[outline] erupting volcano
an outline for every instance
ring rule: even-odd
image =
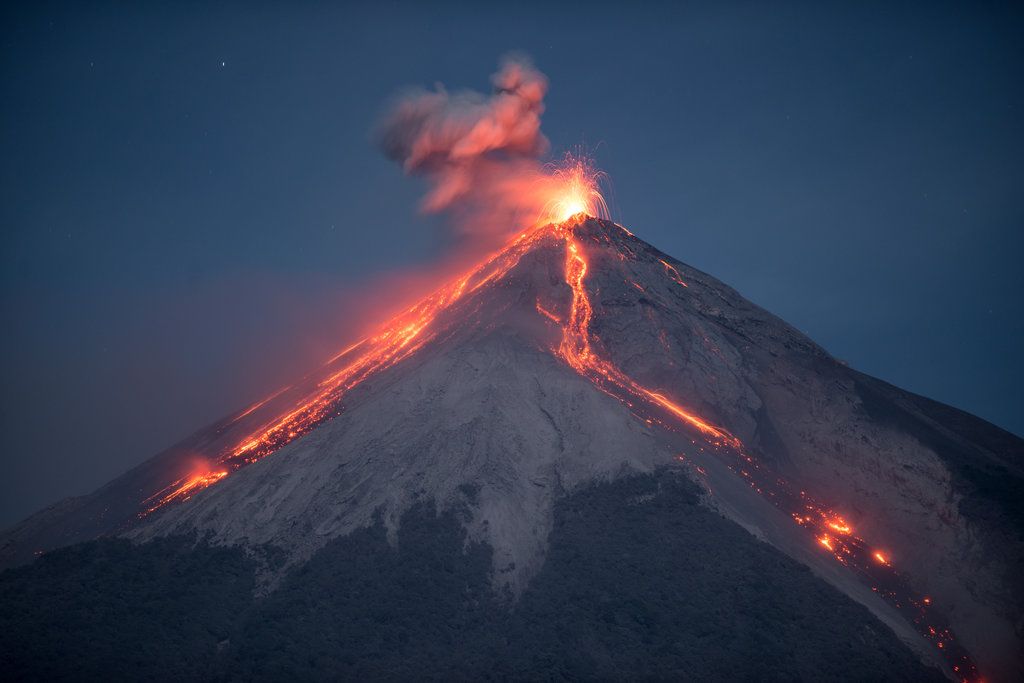
[[[520,193],[512,213],[525,223],[500,247],[328,361],[322,369],[221,421],[95,492],[32,517],[3,538],[3,558],[8,565],[76,541],[117,533],[138,541],[195,534],[214,545],[243,548],[261,559],[260,590],[271,594],[289,572],[314,561],[330,544],[381,524],[391,540],[402,537],[402,519],[427,501],[440,513],[458,509],[468,545],[481,544],[492,552],[491,586],[524,601],[557,548],[559,506],[598,483],[671,471],[690,481],[711,524],[738,525],[750,533],[745,542],[808,567],[840,597],[861,604],[920,660],[957,680],[980,681],[979,670],[1010,677],[1016,665],[1021,594],[1011,574],[1021,556],[1021,542],[1000,501],[979,483],[978,467],[1019,478],[1021,465],[1007,454],[1021,445],[988,424],[852,371],[796,330],[745,300],[729,287],[661,252],[610,220],[597,173],[586,158],[567,157],[561,165],[499,177],[486,153],[538,149],[539,128],[496,136],[490,114],[513,106],[535,118],[546,81],[526,69],[509,67],[496,78],[497,97],[453,134],[438,95],[417,99],[396,114],[404,127],[414,122],[417,135],[389,133],[387,148],[406,168],[438,179],[428,203],[445,206],[455,196],[491,197],[496,187]],[[871,639],[858,630],[843,647],[867,649]],[[468,173],[487,177],[486,191],[464,185]],[[658,497],[654,493],[626,501],[636,507]]]
[[[169,504],[186,502],[200,489],[217,484],[229,473],[272,454],[343,411],[345,394],[373,375],[399,363],[438,337],[443,330],[436,319],[461,300],[505,276],[533,249],[555,245],[564,249],[564,283],[571,291],[568,309],[556,314],[537,301],[537,311],[558,330],[561,341],[550,351],[604,392],[622,402],[638,418],[666,429],[688,428],[758,492],[784,511],[838,562],[853,569],[864,581],[908,616],[923,635],[942,651],[954,672],[964,680],[977,680],[977,669],[941,618],[932,614],[930,600],[913,592],[899,577],[884,554],[859,537],[844,518],[803,491],[796,492],[791,485],[745,453],[741,440],[670,399],[661,391],[643,386],[601,355],[590,331],[594,311],[586,284],[588,265],[584,240],[615,248],[622,260],[638,260],[637,251],[622,244],[621,236],[633,237],[625,228],[595,219],[590,212],[607,210],[589,162],[571,158],[553,175],[564,188],[546,203],[546,214],[540,222],[513,239],[505,248],[421,301],[383,327],[380,332],[345,349],[330,361],[340,365],[316,383],[314,392],[264,424],[218,458],[214,466],[187,475],[143,501],[142,518]],[[683,284],[675,267],[658,258],[676,284]],[[239,416],[249,415],[267,401],[260,401]],[[630,282],[639,292],[647,292],[641,284]]]

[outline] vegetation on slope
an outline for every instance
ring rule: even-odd
[[[492,590],[490,548],[468,542],[455,510],[439,515],[424,504],[404,516],[396,548],[389,544],[382,524],[334,541],[263,599],[252,599],[254,565],[239,550],[211,548],[182,539],[158,541],[140,547],[109,539],[49,554],[31,566],[0,574],[0,658],[6,671],[21,680],[100,678],[279,679],[675,678],[785,680],[940,680],[936,671],[925,669],[891,632],[867,612],[798,565],[699,504],[695,487],[676,471],[629,477],[576,492],[558,504],[547,563],[518,601]]]

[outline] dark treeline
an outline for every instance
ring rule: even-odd
[[[256,564],[237,549],[214,548],[186,539],[165,539],[136,547],[122,540],[103,540],[47,554],[33,565],[0,574],[0,664],[9,680],[248,680],[558,678],[687,678],[729,680],[943,680],[936,671],[925,669],[891,632],[867,612],[798,565],[700,505],[693,485],[673,471],[597,485],[564,499],[557,508],[550,549],[543,568],[517,602],[492,588],[490,547],[468,543],[456,510],[437,516],[432,506],[422,505],[403,517],[397,548],[390,545],[380,524],[331,543],[265,598],[253,599]]]

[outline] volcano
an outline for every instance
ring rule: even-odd
[[[103,671],[112,658],[192,677],[275,678],[290,672],[302,678],[653,677],[804,679],[1015,679],[1021,677],[1024,555],[1024,442],[982,420],[859,373],[721,282],[662,253],[617,224],[581,213],[530,229],[298,382],[201,431],[87,496],[65,500],[25,520],[1,537],[4,659],[30,679]],[[146,609],[176,615],[164,630],[127,628],[141,613],[123,595],[145,595]],[[90,643],[73,656],[52,651],[54,640]],[[74,618],[40,616],[38,604]]]

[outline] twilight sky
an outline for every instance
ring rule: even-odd
[[[403,85],[485,89],[502,53],[524,51],[551,80],[543,128],[558,153],[584,143],[611,177],[613,217],[646,241],[728,283],[859,369],[1024,434],[1024,89],[1024,11],[1008,4],[862,3],[843,9],[807,4],[529,4],[370,2],[272,7],[23,3],[0,11],[0,312],[5,323],[0,356],[0,525],[6,525],[63,496],[86,493],[212,420],[259,398],[332,354],[369,307],[358,295],[372,276],[432,262],[452,245],[441,218],[416,214],[423,183],[406,178],[374,148],[369,132]]]

